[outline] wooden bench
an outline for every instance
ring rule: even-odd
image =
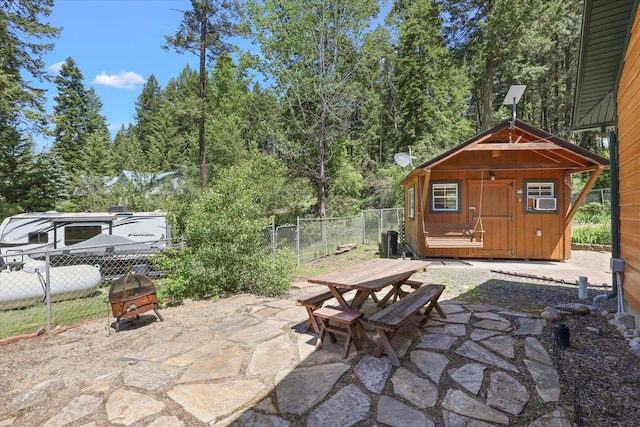
[[[380,357],[385,350],[394,366],[400,366],[399,357],[391,345],[391,341],[402,324],[423,307],[428,304],[424,314],[428,316],[434,307],[442,318],[446,318],[446,315],[438,303],[439,298],[445,289],[445,285],[427,284],[419,287],[415,290],[369,318],[369,322],[376,330],[380,338],[380,342],[374,351],[373,356]]]
[[[346,340],[343,355],[343,359],[347,359],[352,342],[358,350],[362,350],[362,345],[359,338],[365,339],[373,348],[373,343],[361,324],[360,319],[364,313],[354,310],[346,308],[334,306],[326,306],[315,310],[314,315],[320,320],[321,330],[316,345],[316,351],[322,349],[324,337],[328,334],[332,343],[337,341],[335,334],[345,336]]]
[[[330,291],[327,291],[322,293],[313,295],[298,299],[298,303],[302,305],[306,308],[309,317],[305,323],[305,329],[308,330],[313,327],[316,333],[320,335],[320,329],[316,321],[314,316],[314,312],[318,309],[322,307],[325,302],[335,297],[333,295]],[[342,295],[350,290],[346,288],[339,288],[339,291]]]
[[[409,279],[403,282],[399,287],[395,287],[391,290],[380,300],[377,299],[374,292],[371,294],[374,301],[376,303],[381,307],[385,305],[390,299],[393,304],[398,298],[402,298],[410,293],[403,291],[401,287],[404,285],[408,285],[414,290],[428,283],[421,281]]]
[[[425,244],[427,248],[464,248],[483,247],[483,230],[476,230],[469,224],[425,224],[423,230],[425,237]]]

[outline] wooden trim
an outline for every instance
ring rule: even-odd
[[[499,150],[503,151],[522,150],[566,150],[551,142],[535,142],[513,143],[493,143],[489,142],[489,143],[478,144],[468,147],[467,151]]]
[[[588,181],[585,185],[582,191],[570,210],[567,214],[565,218],[565,227],[569,226],[570,223],[573,217],[595,183],[595,182],[602,172],[605,166],[600,166],[595,168]]]

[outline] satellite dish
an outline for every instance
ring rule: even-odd
[[[395,162],[400,166],[404,168],[405,167],[411,164],[411,157],[409,154],[400,152],[395,154],[394,157]]]

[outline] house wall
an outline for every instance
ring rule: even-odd
[[[416,211],[415,219],[411,220],[405,211],[405,234],[407,243],[421,257],[486,258],[503,258],[561,260],[570,258],[570,225],[565,225],[565,217],[570,208],[570,182],[565,180],[564,170],[493,170],[495,180],[491,181],[488,168],[483,171],[458,171],[434,170],[424,177],[413,177],[405,182],[405,198],[411,185],[415,185]],[[485,233],[483,248],[471,248],[439,249],[426,247],[423,230],[422,217],[423,211],[425,224],[475,224],[473,213],[469,208],[473,199],[477,210],[482,217]],[[518,197],[517,189],[524,189],[525,180],[551,180],[557,181],[558,208],[556,213],[525,212],[524,197]],[[460,212],[448,214],[429,212],[429,186],[426,178],[432,181],[460,181],[462,194]],[[471,191],[479,192],[480,187],[483,192],[483,206],[479,207],[479,194],[471,195]]]
[[[623,277],[623,286],[626,309],[636,315],[636,325],[638,325],[640,309],[640,30],[639,15],[636,14],[629,44],[625,57],[625,62],[617,94],[618,122],[619,189],[620,221],[620,256],[625,262],[625,269]]]

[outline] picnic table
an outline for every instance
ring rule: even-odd
[[[342,307],[357,310],[370,295],[381,306],[385,305],[389,299],[398,294],[403,283],[415,273],[430,267],[429,261],[381,258],[368,261],[340,270],[316,276],[309,278],[307,282],[326,285]],[[356,294],[349,306],[342,294],[341,290],[347,289],[356,290]],[[377,300],[374,294],[389,286],[393,287],[381,300]]]

